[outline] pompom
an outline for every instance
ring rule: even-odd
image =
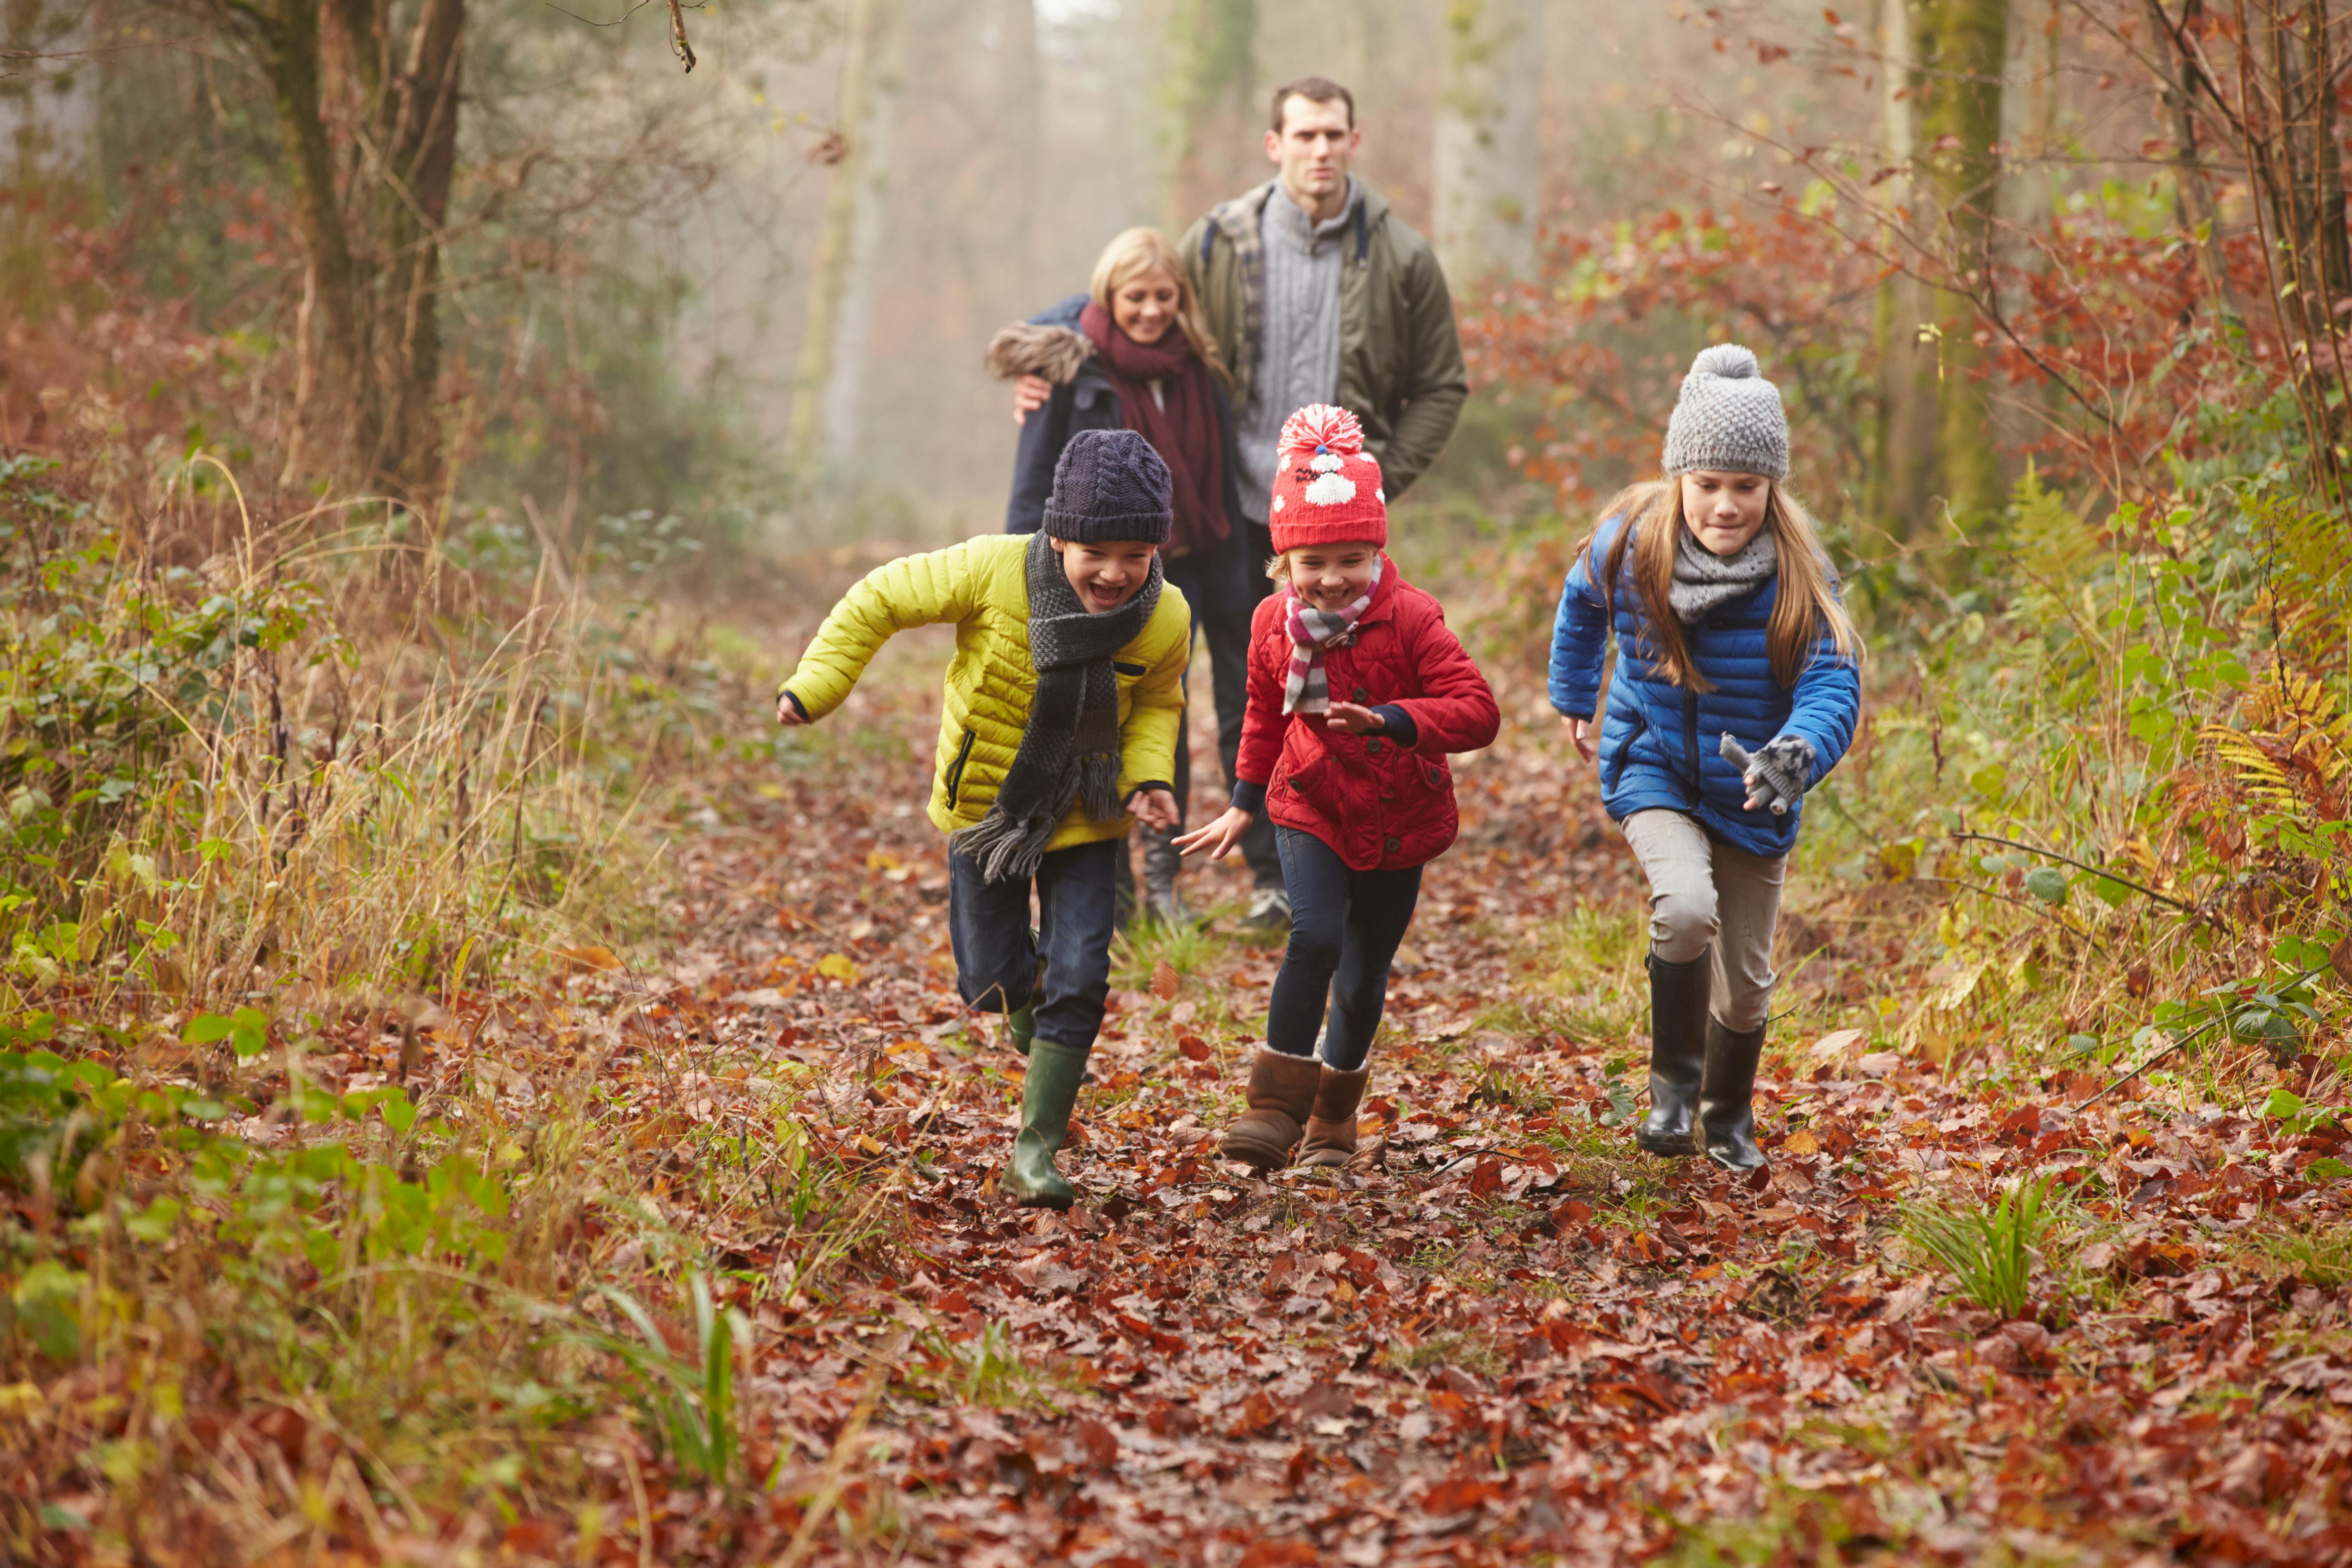
[[[1305,500],[1311,504],[1327,506],[1340,504],[1353,500],[1358,490],[1353,481],[1336,472],[1328,472],[1320,475],[1309,484],[1304,493]]]
[[[1689,374],[1693,376],[1706,374],[1730,379],[1757,378],[1759,374],[1759,362],[1751,351],[1738,344],[1724,343],[1710,346],[1701,351],[1695,359]]]
[[[1318,404],[1304,406],[1288,416],[1282,428],[1278,446],[1285,452],[1314,452],[1318,447],[1346,457],[1362,452],[1363,439],[1360,422],[1350,411],[1331,405]]]

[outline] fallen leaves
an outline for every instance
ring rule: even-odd
[[[602,1052],[594,1134],[626,1145],[667,1247],[702,1251],[751,1328],[735,1398],[756,1487],[730,1500],[688,1475],[619,1401],[557,1424],[555,1436],[627,1458],[475,1529],[488,1551],[552,1561],[1087,1563],[1645,1562],[1711,1542],[1874,1539],[1889,1560],[1968,1562],[2004,1553],[2123,1563],[2150,1548],[2218,1560],[2326,1561],[2352,1494],[2328,1457],[2352,1450],[2352,1292],[2250,1255],[2246,1237],[2282,1222],[2323,1239],[2347,1224],[2341,1130],[2123,1100],[2074,1111],[2074,1071],[1994,1079],[1872,1046],[1842,959],[1788,997],[1821,1031],[1767,1055],[1757,1110],[1771,1165],[1745,1176],[1633,1152],[1642,999],[1580,976],[1605,1005],[1570,1026],[1543,990],[1562,912],[1633,920],[1633,868],[1594,820],[1589,784],[1507,745],[1463,778],[1464,842],[1431,868],[1349,1169],[1247,1175],[1215,1160],[1280,953],[1211,939],[1145,963],[1127,951],[1064,1164],[1082,1194],[1068,1215],[1016,1211],[992,1184],[1013,1141],[1021,1064],[955,992],[936,834],[844,783],[867,755],[848,740],[776,794],[743,779],[685,895],[688,947],[640,987],[605,949],[569,951],[562,1004],[488,1030],[479,1001],[457,1005],[458,1027],[417,1031],[419,1093],[563,1096],[554,1063]],[[2033,1316],[2003,1322],[1965,1302],[1900,1239],[1905,1204],[1969,1201],[2024,1175],[2053,1178],[2075,1217],[2036,1270]],[[331,1496],[327,1428],[251,1412],[216,1431]],[[0,1433],[35,1426],[61,1453],[108,1441],[100,1415],[67,1427],[74,1397],[0,1387]],[[1239,906],[1244,874],[1228,866],[1191,874],[1196,904]],[[765,879],[778,898],[747,904],[730,892]],[[2307,1104],[2343,1100],[2298,1079]]]

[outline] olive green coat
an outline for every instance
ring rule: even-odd
[[[1435,460],[1450,437],[1467,393],[1466,374],[1446,280],[1429,241],[1393,213],[1386,198],[1359,179],[1358,220],[1345,242],[1341,289],[1341,349],[1338,403],[1358,415],[1391,500],[1402,493]],[[1264,275],[1259,225],[1265,202],[1278,192],[1278,182],[1272,182],[1215,207],[1189,229],[1181,243],[1185,263],[1211,332],[1234,375],[1233,400],[1237,411],[1246,407],[1263,342]]]

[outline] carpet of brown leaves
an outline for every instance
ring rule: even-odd
[[[957,1005],[947,943],[942,844],[914,807],[930,721],[919,675],[868,693],[788,783],[714,798],[688,860],[697,942],[651,994],[615,984],[662,1038],[735,1041],[745,1064],[800,1063],[814,1073],[814,1136],[889,1194],[888,1222],[813,1296],[790,1294],[790,1254],[757,1233],[730,1244],[770,1285],[742,1290],[760,1330],[746,1418],[775,1461],[775,1488],[749,1517],[698,1492],[656,1506],[662,1562],[782,1548],[787,1560],[1144,1563],[1633,1562],[1677,1549],[1692,1561],[2352,1562],[2352,1292],[2265,1260],[2257,1234],[2342,1234],[2343,1193],[2296,1176],[2342,1136],[2274,1137],[2275,1122],[2119,1095],[2074,1111],[2099,1082],[2074,1073],[2010,1082],[1870,1050],[1859,1029],[1784,1043],[1759,1089],[1770,1173],[1749,1180],[1638,1157],[1608,1116],[1615,1077],[1638,1084],[1640,1040],[1542,1026],[1559,984],[1620,989],[1630,975],[1559,976],[1543,934],[1580,910],[1629,923],[1639,879],[1584,780],[1563,769],[1527,722],[1464,772],[1465,839],[1434,868],[1392,988],[1360,1170],[1250,1179],[1213,1158],[1279,954],[1213,940],[1117,994],[1072,1142],[1082,1205],[1066,1216],[1014,1210],[993,1189],[1014,1122],[1019,1060]],[[2080,1185],[2070,1253],[2036,1275],[2040,1315],[2005,1323],[1961,1300],[1895,1235],[1905,1199],[1973,1199],[2027,1172]],[[1907,929],[1811,923],[1800,1007],[1855,1019],[1912,972]],[[744,1088],[711,1079],[680,1110],[760,1135],[760,1112]],[[1201,883],[1238,898],[1238,874],[1218,868]]]
[[[752,1331],[734,1394],[745,1459],[732,1490],[696,1480],[625,1387],[454,1509],[397,1497],[310,1405],[190,1378],[182,1484],[212,1499],[172,1541],[131,1533],[134,1560],[471,1563],[1027,1564],[1751,1562],[2352,1563],[2352,1289],[2347,1289],[2345,1187],[2306,1168],[2343,1152],[2339,1127],[2293,1136],[2278,1121],[2134,1086],[2088,1106],[2100,1080],[1902,1057],[1868,1028],[1925,967],[1920,900],[1794,886],[1785,1021],[1759,1089],[1769,1171],[1749,1179],[1634,1154],[1623,1123],[1642,1071],[1638,877],[1583,775],[1559,763],[1534,688],[1504,680],[1505,742],[1463,768],[1464,840],[1433,868],[1392,985],[1358,1169],[1252,1179],[1215,1160],[1279,955],[1214,932],[1128,949],[1066,1163],[1084,1197],[1068,1215],[1016,1210],[994,1185],[1013,1130],[1021,1062],[954,994],[941,840],[919,812],[940,648],[914,637],[890,650],[848,709],[764,764],[714,767],[675,819],[681,946],[656,973],[588,948],[551,987],[461,997],[452,1027],[407,1039],[417,1091],[529,1128],[565,1074],[583,1072],[635,1212],[700,1253]],[[1967,1301],[1902,1238],[1906,1205],[1976,1204],[2025,1174],[2059,1177],[2063,1223],[2044,1240],[2030,1314],[2007,1322]],[[0,1412],[10,1446],[43,1512],[45,1561],[99,1561],[60,1521],[106,1515],[100,1456],[136,1392],[80,1371]],[[566,1226],[551,1293],[601,1277],[640,1281],[680,1350],[693,1347],[677,1268],[594,1224]],[[348,1089],[401,1070],[396,1032],[313,1058],[320,1081]],[[1234,914],[1243,877],[1228,866],[1195,874],[1195,901]]]

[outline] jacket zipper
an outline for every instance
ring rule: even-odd
[[[951,812],[957,805],[961,776],[976,740],[976,731],[966,729],[946,779],[946,805]]]

